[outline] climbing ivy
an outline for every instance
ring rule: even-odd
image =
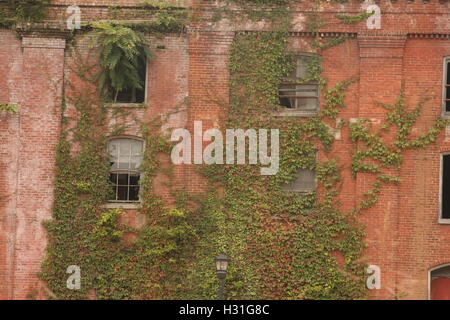
[[[42,267],[41,278],[46,281],[51,297],[77,299],[92,296],[102,299],[214,299],[218,286],[212,259],[223,251],[232,258],[227,279],[226,299],[358,299],[365,298],[363,253],[364,247],[364,228],[358,222],[358,212],[374,205],[385,183],[401,183],[389,170],[401,167],[403,150],[425,147],[435,141],[446,122],[438,119],[428,132],[415,138],[411,138],[413,126],[420,117],[420,108],[409,111],[403,96],[393,105],[381,104],[387,111],[386,120],[379,130],[371,127],[369,122],[362,119],[353,123],[345,120],[335,128],[335,123],[345,106],[346,91],[359,79],[351,78],[331,85],[323,78],[320,55],[313,55],[307,65],[307,76],[298,82],[314,82],[320,84],[323,98],[320,111],[315,117],[303,118],[280,117],[279,84],[294,69],[295,53],[287,49],[291,18],[288,9],[290,1],[249,0],[244,2],[227,0],[221,10],[229,18],[236,15],[231,6],[243,6],[243,13],[256,20],[263,19],[273,22],[271,31],[238,33],[232,45],[229,65],[230,75],[230,101],[224,104],[224,128],[280,129],[280,169],[276,176],[262,176],[256,165],[204,165],[198,172],[207,180],[205,193],[194,194],[168,186],[176,200],[168,205],[154,190],[155,177],[164,174],[171,178],[171,171],[160,159],[170,153],[171,145],[161,131],[162,121],[142,122],[141,132],[146,142],[141,185],[142,207],[139,211],[146,219],[146,224],[137,229],[120,223],[121,210],[104,208],[104,204],[110,197],[108,178],[106,107],[96,99],[94,93],[78,92],[74,85],[75,98],[67,102],[78,111],[76,120],[63,117],[63,129],[57,153],[57,173],[53,219],[46,223],[49,235],[47,255]],[[345,183],[340,172],[351,169],[354,178],[359,174],[374,174],[375,181],[362,203],[352,210],[344,211],[339,204],[339,194]],[[350,130],[349,142],[355,145],[351,164],[343,163],[331,153],[335,139],[332,131],[348,125]],[[314,36],[311,42],[311,51],[318,53],[344,42],[346,37],[323,40],[317,32],[325,24],[316,10],[305,25]],[[299,169],[316,170],[318,182],[317,191],[306,193],[286,192],[283,187],[295,179]],[[82,289],[76,292],[65,287],[68,265],[79,265],[82,271]],[[146,7],[173,12],[170,6],[147,2]],[[111,55],[101,55],[103,67],[114,65]],[[107,26],[126,34],[125,25],[111,23]],[[343,19],[343,23],[357,23],[359,19]],[[112,135],[124,128],[116,128]]]
[[[19,108],[19,106],[15,104],[0,104],[0,111],[5,111],[11,114],[16,114]]]
[[[316,150],[320,147],[327,152],[331,150],[334,139],[326,123],[327,119],[336,115],[331,109],[344,108],[343,91],[351,82],[340,83],[334,88],[325,88],[327,98],[326,107],[320,116],[304,119],[280,118],[275,115],[280,106],[278,100],[278,84],[293,69],[292,56],[286,51],[287,33],[281,32],[238,34],[232,48],[230,66],[231,78],[230,83],[231,101],[227,110],[224,128],[280,128],[280,172],[275,176],[261,176],[257,165],[230,166],[216,165],[205,167],[203,173],[217,189],[221,186],[224,190],[219,194],[211,190],[201,209],[202,215],[207,223],[202,223],[205,230],[201,233],[206,238],[196,252],[196,264],[191,271],[192,287],[197,287],[196,283],[202,281],[202,287],[193,291],[189,298],[211,298],[216,288],[215,276],[211,269],[211,256],[219,251],[225,251],[233,260],[227,284],[227,298],[262,299],[348,299],[364,297],[362,277],[363,268],[357,261],[364,247],[362,239],[363,233],[355,218],[340,211],[335,199],[340,185],[340,166],[338,160],[331,157],[324,161],[317,161]],[[284,191],[282,186],[296,178],[298,169],[315,169],[318,173],[318,180],[325,193],[319,197],[315,192],[304,194]],[[344,263],[339,264],[334,255],[342,256]],[[315,68],[314,77],[321,75],[321,68]],[[215,230],[212,235],[206,230]]]
[[[415,138],[411,138],[413,127],[420,115],[422,107],[425,101],[421,101],[416,107],[410,110],[406,104],[403,89],[397,100],[394,104],[377,103],[387,111],[385,120],[381,126],[377,129],[373,128],[370,119],[361,119],[358,121],[350,124],[350,138],[357,146],[355,153],[352,156],[351,169],[353,177],[356,177],[358,173],[368,173],[377,175],[372,187],[373,188],[366,192],[366,198],[361,201],[360,208],[367,208],[375,203],[383,185],[389,183],[397,184],[401,181],[399,177],[386,173],[390,169],[400,169],[403,162],[403,151],[410,149],[424,149],[430,144],[436,141],[437,137],[450,122],[441,118],[437,118],[431,127],[426,133],[422,134]],[[392,136],[396,137],[392,140]]]
[[[374,12],[369,12],[371,13],[361,13],[357,15],[351,15],[341,14],[337,14],[336,17],[342,22],[340,23],[349,24],[356,24],[365,20],[374,14]]]
[[[0,3],[0,27],[9,27],[13,26],[16,22],[33,22],[40,21],[45,18],[47,14],[47,10],[46,5],[49,4],[49,0],[11,0],[4,2]]]

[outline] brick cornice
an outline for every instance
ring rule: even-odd
[[[32,37],[55,38],[66,39],[70,38],[72,34],[70,30],[68,30],[65,24],[58,22],[44,22],[42,23],[20,23],[16,25],[15,29],[18,34],[22,37],[29,36],[27,37]]]
[[[406,36],[409,38],[417,38],[434,39],[450,39],[450,34],[429,33],[424,34],[420,33],[411,33]]]

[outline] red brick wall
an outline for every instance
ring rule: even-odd
[[[72,47],[66,49],[62,35],[51,38],[47,35],[18,38],[12,31],[0,30],[0,102],[18,103],[21,107],[18,115],[13,116],[0,113],[0,298],[15,299],[24,298],[35,290],[42,291],[35,274],[39,269],[46,243],[46,235],[40,222],[50,217],[53,196],[52,191],[55,146],[59,133],[59,112],[62,79],[77,81],[70,68],[77,58]],[[450,34],[450,9],[447,2],[441,3],[437,0],[406,2],[379,1],[382,13],[381,30],[368,30],[363,22],[356,26],[337,24],[336,13],[361,13],[365,4],[352,0],[344,4],[323,4],[323,15],[332,20],[325,31],[352,33],[352,38],[343,44],[324,52],[323,68],[330,85],[355,75],[359,75],[359,82],[351,85],[347,93],[347,107],[340,115],[344,120],[368,116],[376,126],[382,121],[385,111],[374,102],[394,103],[403,85],[407,102],[412,108],[423,94],[431,98],[425,106],[415,134],[423,133],[441,111],[443,57],[450,56],[450,37],[424,36],[418,37],[413,34]],[[370,297],[376,299],[408,298],[413,299],[428,299],[428,272],[431,268],[450,261],[450,226],[438,224],[440,152],[450,151],[450,138],[443,133],[437,144],[424,151],[407,151],[401,171],[402,185],[385,187],[376,206],[363,214],[360,219],[367,227],[365,262],[381,266],[381,290],[370,291]],[[240,25],[223,21],[213,24],[198,20],[188,29],[186,34],[172,35],[162,39],[150,39],[157,57],[148,66],[147,109],[129,109],[130,115],[123,118],[109,117],[111,126],[115,121],[128,124],[125,135],[140,136],[139,123],[182,108],[187,110],[173,114],[165,128],[187,127],[193,133],[193,121],[203,121],[203,130],[220,126],[220,116],[228,100],[228,58],[235,30],[265,30],[268,26],[243,21]],[[345,186],[340,197],[344,209],[351,209],[360,201],[364,192],[370,189],[371,178],[362,174],[354,181],[348,168],[343,171]],[[108,18],[108,5],[131,6],[140,1],[76,1],[82,8],[82,19]],[[193,166],[175,167],[173,183],[192,192],[202,191],[205,183],[195,172]],[[344,128],[332,151],[349,165],[352,148],[348,143],[348,130]],[[304,31],[305,11],[310,11],[313,2],[303,1],[295,8],[293,31]],[[290,37],[290,48],[303,52],[311,39],[300,33]],[[198,0],[191,2],[200,9],[195,13],[201,16],[210,16],[215,2]],[[166,199],[172,200],[165,185],[167,178],[159,175],[155,187]],[[123,220],[135,225],[144,223],[138,213],[130,210]],[[64,22],[65,14],[64,6],[54,10],[53,18]],[[75,47],[86,54],[87,46],[78,37]],[[53,4],[72,5],[72,1],[58,0]]]

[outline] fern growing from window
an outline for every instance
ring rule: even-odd
[[[124,26],[107,23],[98,23],[93,26],[97,29],[98,40],[100,47],[100,64],[101,70],[98,75],[99,87],[100,93],[105,100],[111,102],[125,102],[118,99],[121,93],[128,92],[131,94],[128,102],[137,102],[137,91],[144,92],[146,62],[153,57],[144,34]]]

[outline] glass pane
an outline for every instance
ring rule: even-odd
[[[138,174],[131,174],[130,177],[130,185],[134,186],[138,186],[139,185],[140,175]]]
[[[113,185],[115,186],[112,186],[112,190],[113,198],[112,200],[117,200],[117,186]]]
[[[111,169],[113,170],[117,169],[118,148],[118,143],[117,145],[116,141],[110,141],[108,144],[109,162],[110,160]]]
[[[117,140],[113,140],[108,143],[108,151],[110,156],[113,157],[117,157],[118,151],[118,144]]]
[[[128,187],[126,186],[118,186],[117,189],[117,200],[123,201],[127,201],[128,199]]]
[[[132,201],[139,201],[139,188],[138,186],[134,186],[129,188],[129,200]]]
[[[314,185],[315,183],[315,177],[316,175],[314,170],[304,169],[303,169],[299,171],[299,176],[300,180],[309,185]]]
[[[122,156],[130,155],[131,150],[131,146],[130,139],[120,139],[119,142],[119,155]]]
[[[133,170],[139,169],[142,163],[142,157],[138,156],[134,156],[131,158],[130,165],[130,169]]]
[[[128,177],[130,176],[127,174],[118,174],[118,185],[124,186],[128,186],[129,184]]]
[[[447,69],[446,71],[447,75],[446,84],[450,84],[450,62],[447,62]]]
[[[121,155],[118,160],[117,167],[117,168],[122,170],[126,169],[130,169],[130,165],[129,160],[130,162],[130,157],[129,155],[123,156]]]
[[[110,180],[113,184],[117,184],[117,180],[118,176],[117,174],[111,173],[110,176]]]
[[[317,109],[318,105],[318,100],[315,98],[299,98],[297,99],[296,100],[296,108],[302,110],[313,111]]]
[[[143,142],[138,140],[133,140],[132,144],[131,145],[131,154],[135,156],[142,156],[143,144]]]
[[[446,111],[449,112],[450,112],[450,101],[446,101]]]
[[[297,178],[295,180],[288,184],[283,187],[284,190],[291,191],[309,191],[315,189],[316,185],[315,177],[316,179],[316,174],[314,170],[304,169],[300,169],[297,174]]]
[[[295,95],[304,96],[313,96],[317,97],[318,95],[318,86],[316,85],[298,85],[296,89],[297,94]]]
[[[292,99],[280,97],[279,102],[280,105],[285,107],[288,108],[294,108],[294,105],[292,103]]]
[[[307,71],[306,67],[310,58],[311,57],[304,56],[302,56],[298,58],[297,63],[297,77],[304,78],[308,77],[307,76]]]

